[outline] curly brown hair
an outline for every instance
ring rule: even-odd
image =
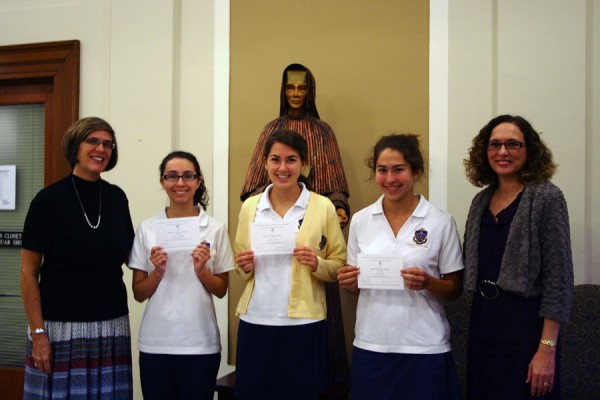
[[[472,140],[472,145],[469,150],[469,157],[463,160],[468,181],[478,187],[490,185],[498,185],[498,177],[489,164],[487,153],[487,146],[492,132],[495,127],[503,123],[511,123],[517,126],[524,136],[526,152],[526,160],[522,168],[518,171],[520,182],[527,183],[551,179],[558,165],[554,163],[552,153],[541,139],[539,134],[526,119],[520,116],[506,115],[500,115],[489,121]]]

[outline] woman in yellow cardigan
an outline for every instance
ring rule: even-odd
[[[276,130],[265,141],[263,159],[271,183],[263,193],[249,198],[242,204],[234,246],[236,269],[247,282],[236,311],[240,318],[238,334],[235,397],[239,399],[318,399],[320,389],[326,385],[327,369],[327,341],[325,292],[323,282],[336,280],[338,268],[345,264],[346,246],[339,224],[335,208],[329,199],[308,190],[300,173],[307,167],[308,153],[306,140],[297,133],[287,130]],[[267,246],[257,237],[267,226],[288,234],[279,234],[277,245]],[[295,237],[290,246],[285,244],[284,236]]]

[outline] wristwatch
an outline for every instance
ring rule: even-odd
[[[542,344],[548,346],[552,348],[556,347],[556,345],[557,345],[555,341],[550,339],[541,339],[540,342]]]
[[[37,328],[31,333],[36,334],[47,334],[47,331],[43,328]]]

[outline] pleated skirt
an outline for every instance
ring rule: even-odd
[[[51,342],[52,356],[52,374],[41,373],[35,366],[32,354],[32,342],[29,334],[28,338],[26,356],[24,394],[24,399],[46,400],[69,399],[73,400],[82,399],[133,399],[131,344],[129,319],[127,315],[112,320],[89,322],[69,322],[45,321],[46,329]]]

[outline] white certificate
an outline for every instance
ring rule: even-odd
[[[386,255],[358,254],[357,259],[357,263],[360,270],[358,277],[358,288],[383,289],[404,290],[404,281],[400,272],[403,267],[402,257],[395,255]]]
[[[286,254],[291,255],[295,246],[296,232],[296,226],[292,223],[252,223],[250,227],[252,249],[255,255],[265,255]]]
[[[156,234],[157,244],[162,247],[165,251],[182,250],[193,250],[201,241],[199,221],[198,217],[188,217],[184,218],[177,218],[157,219],[153,222]]]

